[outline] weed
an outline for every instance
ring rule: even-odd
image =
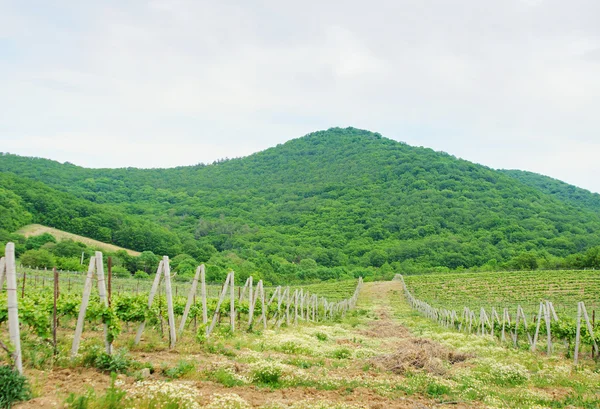
[[[340,359],[346,359],[351,357],[352,356],[352,352],[347,348],[341,348],[334,350],[332,354],[333,358]]]
[[[252,375],[253,381],[259,383],[273,386],[278,384],[281,377],[283,373],[283,369],[281,365],[275,362],[271,361],[259,361],[251,365]]]
[[[317,332],[313,335],[320,341],[326,341],[328,339],[328,335],[322,332]]]
[[[227,387],[243,386],[245,382],[238,375],[233,372],[230,368],[220,367],[215,370],[211,371],[208,376],[211,381],[217,382]]]
[[[17,371],[12,368],[13,367],[2,365],[4,366],[0,366],[0,408],[10,408],[14,402],[26,400],[31,398],[31,391],[27,379]]]
[[[171,379],[177,379],[182,377],[193,371],[195,369],[195,365],[193,362],[182,360],[180,360],[176,366],[172,368],[167,367],[162,369],[163,374],[167,377]]]

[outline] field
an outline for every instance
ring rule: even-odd
[[[574,368],[569,360],[556,356],[549,357],[523,350],[506,348],[490,338],[464,334],[442,328],[410,309],[404,298],[401,283],[397,282],[364,283],[355,312],[334,322],[311,323],[232,334],[221,329],[210,340],[197,340],[188,330],[174,349],[169,349],[165,337],[157,330],[148,331],[139,345],[133,345],[134,328],[126,329],[115,341],[116,355],[108,361],[102,354],[101,326],[92,323],[86,330],[80,356],[73,360],[68,359],[72,329],[69,322],[61,323],[57,356],[53,358],[51,346],[25,327],[23,332],[26,374],[32,382],[35,399],[15,406],[22,409],[59,406],[69,408],[242,408],[285,409],[368,408],[372,409],[438,407],[473,408],[596,407],[600,404],[600,367],[590,360]],[[120,373],[111,381],[110,371]]]
[[[600,271],[587,270],[585,271],[542,271],[520,272],[468,273],[413,275],[404,276],[405,283],[415,297],[428,303],[433,306],[456,310],[460,313],[465,306],[475,311],[482,307],[489,309],[494,306],[499,312],[506,306],[513,311],[519,303],[527,315],[537,313],[540,301],[548,300],[553,302],[557,313],[562,316],[573,317],[577,314],[577,302],[584,301],[589,313],[600,308]]]
[[[45,226],[38,224],[30,224],[19,229],[16,233],[25,236],[25,237],[36,236],[46,233],[50,234],[58,240],[72,240],[83,243],[90,247],[103,251],[115,252],[121,250],[125,250],[129,255],[138,256],[142,253],[133,250],[127,249],[114,245],[105,243],[92,239],[50,227]]]

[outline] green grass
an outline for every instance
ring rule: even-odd
[[[577,302],[584,301],[588,312],[600,308],[600,271],[586,271],[547,271],[437,274],[404,276],[405,283],[415,297],[428,303],[435,307],[442,307],[459,311],[465,306],[477,311],[480,307],[501,309],[505,307],[515,309],[519,303],[527,314],[537,313],[539,302],[545,300],[552,301],[559,316],[575,316],[577,311]]]

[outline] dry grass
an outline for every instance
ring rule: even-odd
[[[437,342],[422,338],[405,338],[400,340],[396,351],[392,353],[378,356],[371,359],[371,363],[378,368],[398,374],[404,374],[411,371],[420,370],[436,375],[440,375],[444,374],[449,366],[456,363],[464,361],[472,356],[451,350]]]
[[[87,246],[106,251],[115,252],[121,250],[125,250],[129,255],[138,256],[142,253],[127,249],[114,245],[105,243],[92,239],[57,229],[37,224],[30,224],[18,230],[17,233],[27,237],[40,235],[44,233],[48,233],[55,237],[57,240],[69,239],[86,244]]]

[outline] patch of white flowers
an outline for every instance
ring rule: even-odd
[[[251,375],[253,381],[261,383],[277,383],[280,379],[286,370],[286,366],[278,362],[274,361],[261,360],[257,360],[249,365]]]
[[[205,409],[250,409],[251,407],[248,402],[236,394],[229,393],[227,394],[214,394],[209,404],[205,406]]]
[[[131,408],[140,407],[144,403],[157,409],[171,405],[170,407],[175,404],[179,409],[199,409],[201,408],[197,401],[199,395],[197,390],[189,384],[183,383],[175,383],[151,380],[147,380],[134,383],[133,385],[126,389],[128,401],[131,404],[126,407]]]
[[[487,370],[491,378],[498,383],[516,385],[521,384],[530,378],[530,372],[522,365],[517,363],[505,364],[491,360],[481,360],[481,362]]]

